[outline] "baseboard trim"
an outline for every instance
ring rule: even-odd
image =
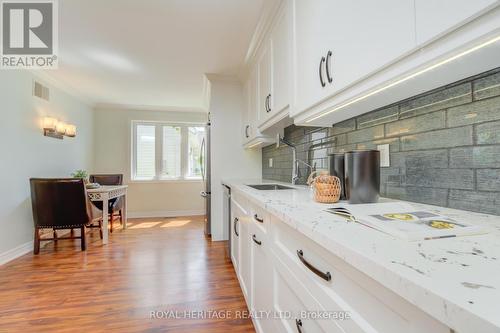
[[[142,211],[134,212],[128,211],[128,218],[150,218],[169,217],[173,217],[194,216],[205,215],[205,210],[181,210],[179,211]]]
[[[1,254],[0,255],[0,266],[5,264],[19,257],[32,251],[33,251],[33,240],[32,240],[28,242],[27,242],[7,251]]]

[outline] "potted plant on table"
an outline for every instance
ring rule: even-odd
[[[87,171],[83,170],[76,170],[75,172],[71,174],[72,177],[77,178],[83,179],[85,185],[89,184],[88,175]]]

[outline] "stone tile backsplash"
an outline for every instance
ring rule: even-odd
[[[376,149],[377,144],[390,144],[391,167],[381,168],[381,194],[387,197],[500,215],[500,68],[490,71],[342,122],[327,128],[290,126],[285,129],[285,137],[297,145],[298,158],[320,169],[328,169],[328,154],[356,149]],[[291,150],[286,147],[277,148],[273,145],[262,148],[263,179],[291,182],[292,164]],[[304,183],[310,171],[306,166],[300,165],[301,175],[300,183]],[[273,167],[269,167],[269,158],[273,158]]]

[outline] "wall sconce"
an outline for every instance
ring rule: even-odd
[[[74,125],[68,124],[70,125],[66,125],[66,128],[65,135],[69,137],[75,137],[76,135],[76,126]]]
[[[45,117],[43,120],[43,126],[44,136],[46,136],[58,139],[62,139],[66,136],[71,137],[76,137],[76,126],[71,124],[67,124],[54,118],[50,117]]]

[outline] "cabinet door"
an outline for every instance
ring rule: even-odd
[[[414,0],[382,0],[378,1],[364,0],[351,1],[333,0],[293,0],[294,8],[293,30],[294,34],[293,54],[294,78],[294,102],[293,115],[300,113],[372,73],[416,47],[415,39]],[[332,56],[328,56],[330,50]],[[324,84],[321,84],[321,76]]]
[[[289,1],[285,1],[285,7],[281,10],[271,34],[272,62],[271,66],[272,70],[271,80],[272,84],[272,95],[270,98],[270,103],[271,111],[267,114],[271,117],[289,107],[290,101],[290,81],[291,69],[290,65],[291,61],[291,7]]]
[[[436,1],[420,0],[415,0],[417,41],[418,45],[424,43],[444,33],[449,30],[458,26],[490,6],[499,2],[495,0],[440,0]]]
[[[251,283],[252,257],[252,239],[250,234],[251,230],[251,224],[248,216],[244,215],[239,221],[240,247],[240,259],[239,263],[240,281],[242,289],[246,299],[248,308],[251,309],[252,307],[252,287]]]
[[[258,104],[257,104],[259,96],[258,86],[259,82],[258,73],[258,68],[255,66],[252,70],[250,77],[250,106],[249,110],[250,136],[252,138],[254,138],[260,134],[257,129],[258,119]]]
[[[251,235],[252,249],[252,298],[253,310],[260,314],[269,313],[273,310],[273,293],[272,266],[270,263],[270,245],[262,228],[254,225]],[[256,321],[260,328],[259,332],[274,332],[273,322],[273,318],[264,316],[262,316]]]
[[[272,97],[271,87],[272,85],[271,69],[272,50],[270,41],[268,41],[262,51],[258,64],[258,99],[257,97],[258,105],[257,105],[259,112],[258,123],[259,125],[270,116],[268,115],[273,111],[271,106],[269,102]]]
[[[240,275],[239,274],[240,248],[240,219],[242,218],[243,214],[241,210],[238,205],[232,199],[231,204],[231,235],[230,233],[231,241],[231,258],[236,274]]]
[[[250,139],[250,123],[251,101],[251,77],[245,83],[243,88],[244,98],[244,106],[242,114],[242,142],[243,144],[247,143]]]

